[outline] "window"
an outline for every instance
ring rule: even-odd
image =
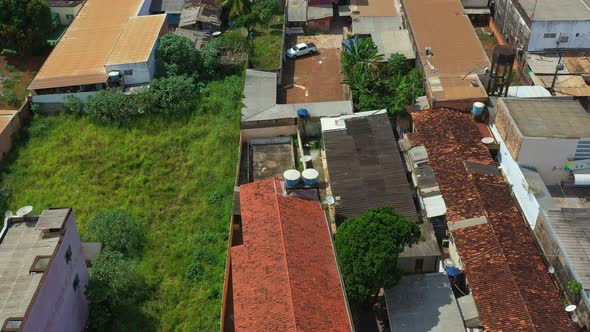
[[[46,271],[49,264],[50,258],[52,256],[36,256],[30,269],[30,272],[40,273]]]
[[[556,38],[557,37],[556,33],[545,33],[544,36],[544,38],[548,39],[552,38]]]
[[[73,282],[73,287],[74,291],[77,291],[79,287],[80,280],[78,275],[77,273]]]
[[[575,36],[578,37],[579,37],[579,33],[576,33]]]
[[[133,75],[133,70],[124,70],[123,73],[123,75],[128,76]]]
[[[65,257],[66,263],[69,263],[71,261],[72,253],[71,246],[68,246],[67,251],[66,249]]]
[[[68,14],[66,14],[66,18],[68,21],[72,21],[74,19],[74,15]]]
[[[1,330],[3,332],[7,332],[20,331],[23,319],[22,317],[10,317],[5,320]]]
[[[564,36],[563,34],[560,38],[559,42],[562,43],[567,43],[569,40],[569,36]]]

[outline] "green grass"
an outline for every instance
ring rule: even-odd
[[[5,64],[0,68],[0,76],[8,76],[9,80],[3,82],[0,91],[0,104],[6,103],[13,108],[17,108],[24,99],[28,94],[27,88],[28,82],[24,82],[20,80],[23,76],[23,73],[13,66]],[[7,96],[8,91],[12,91],[16,99],[14,103],[11,102]]]
[[[145,221],[147,226],[146,250],[140,262],[140,272],[156,290],[148,302],[139,305],[142,316],[125,316],[130,330],[191,331],[218,331],[228,234],[237,158],[239,131],[239,107],[243,86],[243,77],[232,76],[220,81],[209,83],[199,104],[199,111],[183,119],[145,118],[126,128],[99,125],[86,118],[65,114],[34,118],[30,128],[30,137],[22,142],[9,159],[3,170],[2,187],[10,192],[9,206],[13,210],[25,205],[33,205],[37,213],[48,207],[72,206],[82,237],[86,235],[86,224],[89,218],[99,211],[108,208],[121,208],[135,213]]]
[[[261,70],[278,70],[280,66],[282,57],[283,22],[285,16],[281,13],[273,17],[268,27],[257,25],[254,31],[254,38],[252,41],[251,52],[249,60],[250,62],[250,67]]]

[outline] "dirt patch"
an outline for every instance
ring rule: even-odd
[[[34,56],[30,57],[18,56],[0,56],[0,109],[17,109],[21,102],[28,93],[27,88],[30,83],[46,59],[46,56]],[[15,96],[19,102],[17,105],[11,104],[9,100],[5,97],[7,93],[10,94],[10,90]]]
[[[294,60],[288,58],[284,64],[283,77],[283,88],[280,92],[280,103],[301,103],[346,100],[345,95],[345,90],[342,82],[340,66],[340,55],[342,47],[342,35],[315,35],[313,36],[299,36],[291,40],[287,47],[296,43],[315,43],[319,51],[312,55],[302,57]]]

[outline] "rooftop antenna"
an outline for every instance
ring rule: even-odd
[[[31,206],[24,206],[16,211],[16,215],[19,217],[23,217],[30,213],[33,209],[33,207]]]

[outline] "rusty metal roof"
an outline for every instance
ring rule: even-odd
[[[101,83],[106,81],[107,75],[104,67],[108,60],[114,48],[130,17],[135,17],[143,4],[144,0],[88,0],[82,8],[60,41],[56,46],[30,85],[29,90]],[[136,37],[140,43],[149,43],[153,41],[142,34]]]

